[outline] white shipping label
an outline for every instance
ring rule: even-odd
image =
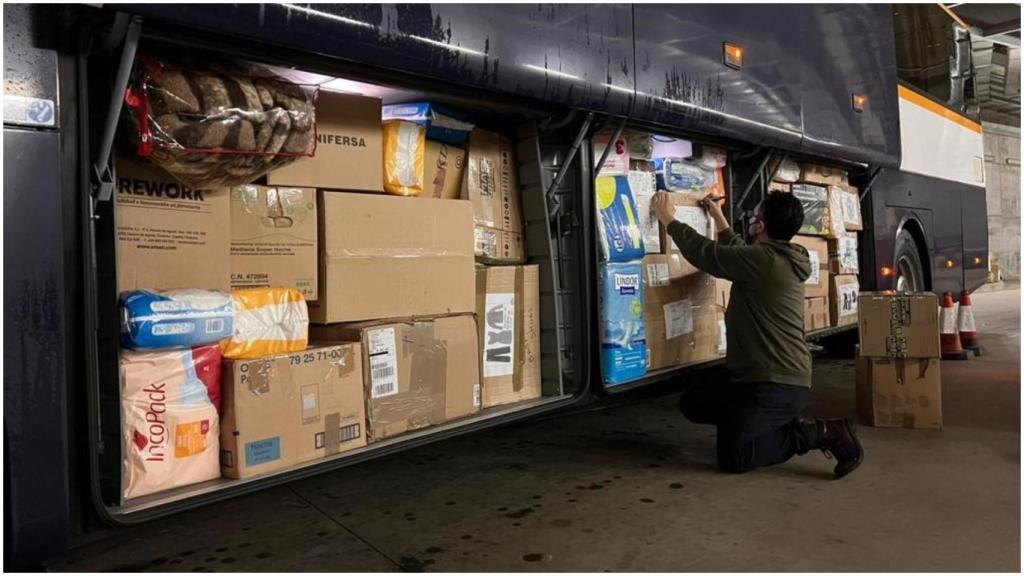
[[[646,253],[660,253],[661,247],[659,225],[657,218],[653,211],[652,200],[656,190],[656,177],[653,173],[638,171],[630,171],[628,175],[628,183],[636,204],[638,213],[639,226]]]
[[[726,324],[724,319],[720,319],[718,322],[719,331],[718,348],[718,353],[725,353],[727,350],[727,339]]]
[[[809,251],[810,266],[811,268],[810,275],[806,281],[805,279],[805,284],[810,284],[815,285],[819,284],[821,280],[820,269],[820,254],[816,251]]]
[[[675,206],[675,219],[687,224],[701,235],[707,237],[708,233],[709,221],[706,211],[701,207],[687,206]]]
[[[383,328],[368,331],[368,355],[370,368],[371,398],[377,398],[397,394],[398,390],[397,356],[395,333],[395,328]]]
[[[685,299],[664,305],[663,310],[665,319],[666,331],[666,339],[669,340],[693,332],[693,307],[690,300]]]
[[[856,236],[844,236],[839,239],[839,249],[840,265],[843,270],[853,273],[857,272],[859,267],[858,249]]]
[[[843,196],[843,213],[844,223],[847,225],[856,225],[860,223],[860,202],[858,194],[844,191]]]
[[[667,286],[670,284],[668,263],[647,264],[648,286],[654,287]]]
[[[859,285],[856,283],[850,283],[841,285],[837,287],[837,296],[839,299],[839,306],[840,316],[856,315],[858,312],[858,303]]]
[[[479,408],[482,403],[481,392],[481,388],[480,384],[474,384],[473,389],[473,403],[474,407]]]
[[[488,293],[485,300],[485,315],[483,320],[485,324],[482,360],[484,378],[512,375],[514,371],[515,351],[515,293]]]

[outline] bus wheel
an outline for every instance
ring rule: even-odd
[[[911,233],[906,230],[900,230],[896,240],[895,263],[895,275],[894,282],[895,290],[899,292],[916,292],[925,290],[924,274],[919,252],[915,241]]]

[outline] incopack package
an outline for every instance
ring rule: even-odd
[[[858,304],[860,355],[871,357],[916,358],[937,358],[941,356],[938,303],[936,295],[929,293],[861,292]]]
[[[481,364],[482,407],[486,408],[541,397],[540,348],[539,287],[538,266],[482,266],[477,268],[477,310]]]
[[[316,150],[313,158],[302,158],[283,168],[272,171],[267,175],[267,183],[272,186],[298,186],[372,192],[383,192],[383,163],[381,99],[321,90],[316,101]]]
[[[377,441],[410,431],[473,415],[481,409],[480,369],[476,322],[473,314],[464,315],[369,322],[346,325],[316,326],[313,331],[316,340],[359,340],[362,344],[363,354],[362,358],[369,442]]]
[[[856,394],[858,411],[872,426],[881,427],[939,429],[943,427],[940,360],[936,358],[874,358],[858,355],[856,362]]]
[[[714,223],[701,204],[700,196],[696,195],[674,193],[669,195],[675,210],[675,219],[688,225],[704,237],[714,240],[717,236]],[[662,252],[668,254],[681,254],[665,226],[660,226]],[[699,272],[699,270],[683,257],[680,276],[685,276]]]
[[[308,300],[317,300],[317,230],[316,191],[310,188],[249,186],[234,187],[231,191],[231,289],[235,290],[252,288],[289,287],[296,289]]]
[[[318,213],[320,220],[319,296],[317,301],[309,303],[310,317],[316,323],[350,322],[374,319],[473,312],[475,308],[475,282],[472,207],[469,202],[458,200],[429,202],[384,195],[319,191]]]
[[[803,224],[799,230],[799,234],[823,236],[828,232],[829,221],[828,216],[828,189],[824,187],[803,183],[792,184],[792,193],[801,203],[804,213]]]
[[[805,281],[805,298],[829,296],[829,271],[828,246],[825,238],[797,235],[791,241],[806,248],[810,259],[811,274]]]
[[[824,329],[830,327],[830,317],[829,298],[825,297],[804,298],[804,324],[805,332],[809,332]]]
[[[521,234],[523,230],[522,212],[519,186],[518,167],[514,143],[504,136],[476,128],[472,130],[469,141],[467,174],[462,197],[472,203],[474,224],[482,227]]]
[[[644,256],[645,248],[641,233],[638,212],[627,176],[599,176],[595,182],[595,196],[598,215],[598,232],[602,261],[619,262],[638,260]]]
[[[421,197],[444,199],[459,199],[465,174],[466,162],[466,151],[462,148],[431,140],[426,140],[426,157],[424,165],[424,191]]]
[[[644,286],[641,261],[621,263],[603,263],[599,265],[599,293],[601,360],[604,381],[612,386],[644,376],[647,364],[647,348],[644,315]]]
[[[857,274],[859,271],[859,258],[857,236],[856,232],[849,232],[843,231],[837,239],[827,239],[829,256],[830,273],[834,274]]]
[[[178,289],[206,289],[227,292],[230,288],[230,192],[228,188],[199,190],[180,183],[158,168],[116,156],[115,160],[117,187],[115,198],[115,219],[117,231],[118,277],[118,291],[143,290],[163,292]]]
[[[858,324],[858,308],[859,282],[857,276],[852,275],[837,275],[831,277],[831,286],[829,300],[831,305],[830,310],[830,321],[832,326],[842,326]]]
[[[362,381],[361,345],[357,342],[314,347],[300,353],[280,355],[250,360],[225,360],[223,374],[223,413],[220,438],[221,450],[221,472],[228,478],[245,478],[278,471],[366,445],[365,416]]]

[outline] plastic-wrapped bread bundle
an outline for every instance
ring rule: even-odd
[[[221,342],[221,351],[224,358],[239,359],[251,359],[306,350],[308,342],[308,312],[305,299],[298,290],[287,288],[257,288],[244,290],[232,291],[231,295],[234,305],[234,329],[229,338]]]
[[[383,122],[384,164],[384,188],[388,193],[401,196],[420,196],[424,187],[424,163],[426,143],[424,128],[416,123],[397,120]]]
[[[123,351],[121,359],[122,389],[121,397],[123,450],[122,493],[125,500],[220,477],[218,411],[221,355],[216,345],[197,348],[151,352]]]
[[[177,290],[160,293],[141,291],[124,292],[121,296],[122,326],[121,331],[122,344],[125,348],[141,350],[152,349],[194,347],[217,342],[232,335],[234,308],[230,295],[221,292],[205,290]]]
[[[160,166],[180,181],[195,188],[208,188],[248,184],[271,170],[281,167],[303,156],[312,156],[315,150],[315,88],[300,86],[279,78],[257,76],[245,70],[222,70],[172,66],[147,56],[139,55],[132,83],[125,96],[139,155]]]

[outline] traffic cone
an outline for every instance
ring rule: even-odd
[[[980,355],[981,348],[977,338],[976,324],[974,320],[970,292],[965,290],[961,294],[958,313],[958,326],[959,338],[961,345],[964,349],[973,351],[976,355]]]
[[[940,338],[942,357],[943,360],[968,360],[967,352],[962,348],[957,330],[956,318],[953,299],[951,292],[945,292],[940,315],[941,334]]]

